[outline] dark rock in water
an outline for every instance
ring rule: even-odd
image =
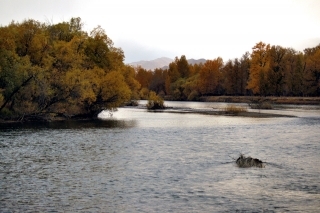
[[[260,160],[256,158],[253,158],[249,156],[250,157],[245,157],[242,153],[239,158],[236,161],[237,166],[241,168],[256,167],[262,168],[264,167],[264,163]]]

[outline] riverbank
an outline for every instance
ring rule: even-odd
[[[265,118],[284,117],[295,117],[297,116],[281,114],[260,112],[245,111],[237,112],[231,112],[223,110],[207,110],[187,109],[180,109],[170,108],[168,109],[160,110],[156,110],[153,112],[158,112],[177,113],[185,114],[189,113],[206,115],[225,116],[237,116],[242,117],[261,118]]]
[[[264,102],[269,102],[272,104],[277,104],[308,105],[320,105],[320,97],[276,97],[272,96],[268,97],[252,96],[204,96],[200,98],[200,101],[205,102],[216,102],[237,103],[255,103],[263,101]]]
[[[18,118],[6,119],[1,119],[0,117],[0,124],[3,123],[47,123],[61,121],[71,121],[92,120],[96,120],[99,118],[95,117],[91,117],[88,115],[80,115],[68,116],[60,114],[53,113],[49,113],[47,114],[42,114],[34,115],[22,116]]]
[[[320,105],[320,97],[271,97],[249,96],[207,96],[200,99],[201,102],[211,102],[236,103],[242,103],[255,104],[261,102],[266,102],[272,105]],[[165,111],[163,112],[178,113],[192,113],[212,115],[229,116],[256,117],[254,118],[284,117],[293,117],[291,116],[272,113],[272,109],[269,113],[261,112],[244,111],[242,112],[229,112],[222,110],[215,110],[215,109],[203,111],[204,110],[190,109],[182,109],[184,110],[169,107],[163,110],[156,110],[156,112]],[[0,123],[15,123],[22,122],[20,123],[29,122],[49,122],[69,120],[90,120],[99,119],[96,117],[90,117],[87,115],[81,115],[67,116],[60,114],[48,113],[50,114],[45,114],[33,116],[23,116],[18,118],[12,119],[0,119]]]

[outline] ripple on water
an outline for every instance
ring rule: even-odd
[[[110,121],[59,123],[58,124],[8,127],[1,127],[0,134],[0,212],[62,212],[66,211],[103,212],[251,212],[261,211],[280,212],[286,211],[317,212],[320,207],[319,182],[320,169],[318,168],[320,145],[318,141],[320,122],[319,117],[278,118],[260,119],[218,116],[192,115],[165,113],[148,113],[142,110],[121,109],[122,118],[113,117]],[[253,156],[267,162],[265,169],[255,168],[242,169],[235,166],[233,161],[240,153]]]

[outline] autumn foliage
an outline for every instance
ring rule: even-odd
[[[170,100],[199,100],[201,96],[224,95],[235,95],[239,96],[247,95],[270,96],[320,96],[320,45],[313,48],[304,49],[304,53],[296,51],[291,48],[286,48],[279,46],[272,46],[259,41],[252,49],[251,53],[247,52],[239,58],[225,62],[219,57],[212,60],[208,60],[203,64],[189,64],[184,55],[179,58],[177,56],[167,69],[146,70],[140,67],[136,69],[136,76],[141,85],[144,92],[151,90],[164,97]]]
[[[131,67],[123,64],[124,54],[122,50],[113,46],[113,42],[99,25],[89,33],[82,30],[82,23],[80,18],[73,18],[69,21],[56,24],[46,24],[33,20],[27,20],[21,23],[13,22],[7,26],[0,28],[0,117],[7,119],[22,118],[33,115],[56,114],[67,116],[82,115],[94,116],[103,109],[117,107],[127,101],[138,97],[139,82],[135,78],[135,70]]]
[[[243,53],[242,57],[224,62],[220,57],[207,61],[202,64],[189,64],[185,56],[178,57],[164,69],[146,70],[141,67],[134,68],[124,64],[124,53],[121,48],[114,47],[113,43],[102,28],[98,26],[89,33],[82,29],[82,23],[80,18],[73,18],[68,22],[62,22],[57,24],[43,23],[33,20],[26,20],[20,23],[12,22],[7,26],[0,26],[0,119],[22,119],[29,116],[46,115],[60,115],[68,117],[83,115],[90,116],[95,116],[103,109],[118,107],[131,100],[144,99],[164,98],[168,100],[199,100],[201,96],[224,95],[291,96],[320,96],[320,45],[313,48],[308,48],[301,52],[288,48],[258,42],[250,52]]]
[[[154,91],[151,91],[149,94],[148,100],[147,107],[149,110],[162,109],[164,109],[165,108],[163,99],[157,95],[156,94]]]

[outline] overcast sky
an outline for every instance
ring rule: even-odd
[[[69,21],[71,17],[80,17],[84,24],[84,30],[89,31],[99,24],[113,41],[116,47],[120,47],[124,50],[126,63],[142,60],[150,60],[162,57],[174,58],[185,54],[187,58],[201,59],[199,58],[212,59],[220,56],[225,61],[242,56],[246,51],[250,52],[253,46],[260,41],[274,45],[280,45],[284,47],[291,47],[300,51],[308,47],[314,47],[320,43],[320,0],[183,0],[100,0],[0,0],[0,25],[7,26],[12,20],[20,22],[28,18],[44,22],[58,23],[62,21]]]

